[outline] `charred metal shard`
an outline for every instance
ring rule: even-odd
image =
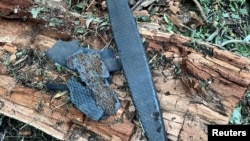
[[[114,37],[118,50],[120,58],[125,75],[130,91],[134,104],[146,135],[148,141],[163,141],[167,140],[161,112],[155,88],[152,79],[151,73],[148,65],[148,61],[145,52],[140,36],[138,32],[137,26],[130,9],[127,0],[107,0],[108,10],[110,20]]]
[[[108,48],[100,51],[98,50],[88,49],[80,46],[78,42],[74,40],[69,42],[59,40],[53,47],[46,51],[46,55],[57,63],[72,70],[77,71],[80,79],[75,78],[71,78],[67,83],[67,88],[69,89],[70,93],[71,102],[80,110],[84,113],[90,118],[96,121],[109,116],[115,114],[118,109],[120,105],[119,101],[114,91],[109,88],[107,80],[110,76],[109,72],[112,71],[119,70],[121,66],[118,59],[114,57],[114,53],[112,48]],[[47,85],[49,89],[65,89],[65,85],[53,85],[49,83]]]
[[[121,69],[121,65],[119,59],[115,58],[115,53],[113,48],[109,47],[102,50],[95,50],[82,47],[76,40],[69,41],[65,41],[59,40],[53,45],[53,47],[49,49],[45,52],[47,56],[57,63],[61,65],[62,66],[67,67],[66,60],[66,58],[77,52],[81,51],[85,54],[95,52],[101,55],[101,59],[107,67],[107,68],[109,72],[114,71],[120,70]]]
[[[116,96],[115,97],[115,92],[109,88],[107,83],[105,79],[103,78],[108,78],[109,76],[109,72],[108,72],[106,67],[102,61],[100,56],[98,53],[94,52],[86,54],[82,52],[77,52],[79,53],[74,54],[68,58],[67,59],[67,64],[70,69],[75,70],[79,73],[81,80],[86,83],[86,85],[90,90],[91,88],[93,98],[95,99],[96,105],[102,109],[103,109],[104,115],[104,116],[108,116],[114,114],[119,107],[120,105],[118,100]]]

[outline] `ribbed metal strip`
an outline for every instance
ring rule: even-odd
[[[156,92],[149,67],[147,57],[145,53],[145,50],[140,37],[135,20],[132,14],[128,4],[128,0],[107,0],[108,10],[114,37],[118,50],[122,64],[126,79],[128,83],[131,95],[135,106],[140,120],[145,131],[145,134],[148,140],[149,141],[163,141],[167,140],[164,125]]]

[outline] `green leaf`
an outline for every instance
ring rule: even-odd
[[[250,34],[248,35],[244,38],[245,43],[246,42],[250,42]]]
[[[242,124],[241,117],[241,108],[243,107],[240,106],[238,107],[236,107],[233,112],[229,120],[230,123],[233,124],[239,124],[237,125]]]
[[[0,114],[0,126],[2,126],[3,120],[5,116],[6,115]]]
[[[30,11],[32,15],[33,18],[37,18],[39,13],[40,13],[41,9],[39,8],[32,8]]]
[[[231,11],[235,12],[236,10],[231,3],[230,6]]]
[[[246,97],[249,98],[250,98],[250,92],[249,90],[246,94]]]
[[[241,10],[241,7],[239,11],[242,16],[247,16],[248,15],[248,11],[246,7],[242,8]]]
[[[171,26],[167,26],[166,29],[168,32],[172,32],[173,30],[172,31],[173,27]]]
[[[169,23],[169,21],[166,15],[164,14],[163,18],[166,23]]]
[[[56,70],[60,72],[62,71],[62,66],[60,64],[56,63],[55,62]]]
[[[240,19],[240,16],[236,14],[231,14],[232,18],[236,19]]]
[[[83,34],[88,30],[86,28],[82,27],[77,27],[75,31],[76,34]]]
[[[75,5],[76,8],[80,8],[81,9],[85,7],[87,5],[84,3],[79,3]]]
[[[109,25],[109,22],[108,21],[105,21],[103,22],[98,26],[101,27]]]
[[[245,46],[237,46],[237,51],[235,52],[241,55],[246,57],[250,56],[250,48],[249,48]]]
[[[229,16],[229,13],[223,13],[223,17],[226,18],[230,17]]]
[[[82,2],[83,3],[79,3],[77,4],[72,6],[72,9],[78,13],[81,14],[82,10],[86,7],[86,4]]]
[[[135,18],[138,20],[136,21],[143,22],[150,22],[151,21],[149,16],[139,16]]]
[[[86,20],[86,28],[89,29],[90,24],[93,22],[94,18],[93,17]]]
[[[76,25],[80,25],[80,21],[74,21],[75,26]]]

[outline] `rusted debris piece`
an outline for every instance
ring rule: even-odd
[[[105,49],[101,51],[89,49],[80,46],[78,42],[74,40],[69,42],[64,42],[59,40],[53,47],[46,52],[47,56],[53,59],[57,63],[70,69],[78,72],[81,81],[76,80],[79,78],[71,78],[67,83],[68,88],[70,92],[71,101],[77,108],[83,112],[89,117],[94,120],[98,121],[102,118],[107,118],[107,117],[116,113],[120,106],[120,103],[117,97],[115,92],[109,88],[109,83],[107,79],[109,79],[110,75],[109,71],[114,71],[120,68],[119,60],[114,57],[113,49],[111,48]],[[86,86],[80,84],[85,82]]]

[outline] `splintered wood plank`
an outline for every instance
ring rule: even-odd
[[[8,52],[12,53],[13,54],[17,52],[17,47],[9,43],[7,45],[6,43],[3,47],[3,49],[7,51]]]
[[[208,136],[206,135],[207,131],[206,126],[204,123],[203,124],[199,117],[195,117],[191,116],[190,117],[186,117],[183,125],[182,131],[179,136],[180,136],[181,140],[184,141],[206,141],[208,140]]]
[[[8,0],[1,0],[2,5],[3,7],[8,6],[14,6],[12,7],[20,6],[20,8],[26,8],[30,6],[33,2],[32,0],[10,0],[12,1]]]
[[[20,47],[26,47],[30,45],[32,43],[30,42],[33,37],[32,36],[33,31],[35,31],[35,28],[33,24],[27,24],[27,22],[17,21],[11,21],[4,19],[0,18],[0,31],[1,29],[0,36],[1,40],[0,42],[4,43],[8,43],[14,45],[14,46],[17,45]],[[30,35],[26,33],[30,33],[32,35]],[[16,28],[13,28],[14,27]]]
[[[118,121],[114,119],[115,120],[105,120],[101,122],[91,121],[93,120],[87,120],[86,123],[87,129],[90,129],[92,131],[99,131],[99,133],[98,134],[102,136],[108,136],[108,140],[110,140],[112,139],[112,135],[116,136],[121,138],[121,140],[128,141],[130,140],[130,136],[133,134],[134,130],[134,126],[130,121],[126,120],[120,121],[120,123],[118,118]],[[94,126],[89,126],[91,125],[96,125]],[[109,130],[112,129],[114,130]],[[108,127],[110,128],[107,128]]]
[[[1,0],[0,3],[0,17],[3,17],[11,19],[14,18],[12,19],[19,18],[25,18],[23,17],[27,18],[31,17],[31,13],[30,13],[28,8],[33,4],[33,1],[31,0]]]
[[[245,58],[245,57],[240,56],[233,54],[232,53],[228,51],[215,49],[214,52],[214,57],[226,62],[227,62],[237,67],[242,69],[246,69],[250,70],[250,60]]]
[[[4,104],[1,113],[31,125],[57,138],[66,140],[71,134],[71,128],[75,123],[79,127],[86,128],[100,135],[107,140],[111,139],[115,139],[119,138],[125,141],[129,140],[133,133],[134,129],[134,125],[130,121],[125,118],[121,118],[117,121],[111,125],[105,124],[100,124],[97,122],[93,122],[90,120],[85,120],[85,115],[74,107],[70,106],[66,106],[70,103],[66,103],[59,99],[52,99],[51,95],[45,91],[41,91],[34,89],[28,88],[16,83],[14,78],[7,76],[8,72],[5,67],[4,62],[1,62],[1,74],[5,74],[0,76],[1,81],[0,84],[0,99]],[[4,20],[0,20],[1,24],[0,28],[2,32],[0,33],[0,37],[10,37],[10,39],[5,42],[11,41],[14,46],[18,46],[18,50],[26,47],[30,47],[37,51],[43,52],[50,48],[55,44],[57,40],[48,36],[45,36],[47,31],[45,32],[40,32],[33,34],[33,32],[37,27],[32,25],[34,23]],[[45,69],[45,73],[53,80],[57,78],[60,78],[65,81],[64,74],[60,74],[46,70]],[[0,47],[0,53],[8,52],[6,51],[12,52],[12,50],[9,50],[10,46],[7,47],[7,43],[5,47]],[[24,73],[31,72],[32,66],[27,66],[21,69]],[[120,109],[119,116],[122,117],[124,109]],[[37,81],[43,81],[45,78],[38,78]],[[27,33],[32,33],[32,34],[27,35]]]
[[[245,93],[250,84],[250,74],[249,70],[250,66],[249,59],[236,55],[230,52],[218,49],[217,47],[207,43],[196,41],[195,42],[198,46],[202,46],[206,51],[212,53],[211,57],[210,55],[200,53],[193,48],[190,48],[192,39],[174,34],[164,33],[146,30],[143,28],[139,28],[141,36],[146,38],[147,51],[155,50],[159,52],[169,59],[176,60],[178,57],[178,61],[174,61],[181,65],[181,71],[185,74],[180,77],[186,91],[175,92],[181,88],[175,87],[176,89],[168,88],[175,85],[177,83],[170,83],[171,81],[165,73],[164,77],[158,74],[154,78],[156,87],[159,91],[159,97],[163,111],[164,119],[169,139],[174,140],[207,140],[207,125],[212,124],[228,124],[229,118],[233,110]],[[172,119],[179,116],[183,117],[180,123],[179,123]],[[160,79],[159,77],[163,77],[165,79]]]
[[[0,100],[2,104],[0,112],[8,116],[16,119],[31,125],[59,139],[66,140],[71,134],[71,130],[72,124],[76,124],[80,126],[84,127],[102,136],[108,140],[112,139],[112,136],[116,136],[120,138],[124,141],[128,141],[133,133],[134,129],[134,125],[130,121],[120,117],[118,121],[114,116],[109,119],[98,122],[92,121],[90,119],[86,120],[84,114],[75,108],[68,104],[63,102],[57,99],[50,100],[53,98],[47,92],[23,87],[22,85],[16,84],[14,79],[8,76],[0,75],[1,82],[0,83]]]

